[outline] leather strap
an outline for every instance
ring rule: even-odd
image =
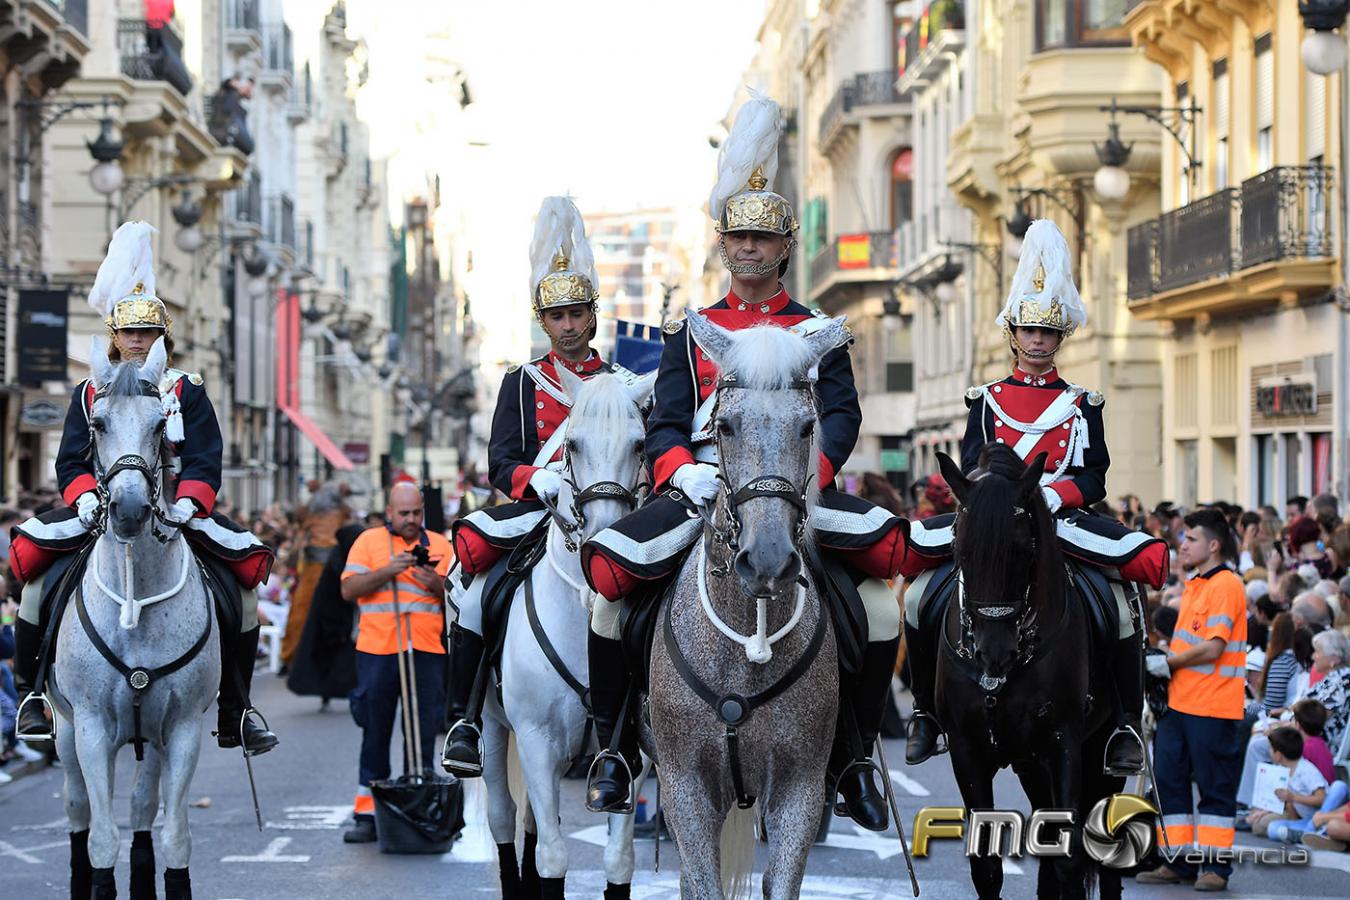
[[[573,692],[577,694],[589,714],[591,710],[590,690],[574,676],[559,655],[549,639],[538,618],[532,583],[533,579],[532,574],[525,577],[524,588],[525,606],[530,627],[539,646],[552,666]]]

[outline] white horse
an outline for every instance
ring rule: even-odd
[[[501,704],[489,691],[484,714],[484,777],[489,793],[489,827],[502,855],[502,873],[515,866],[516,808],[509,782],[509,742],[513,732],[526,790],[524,873],[529,874],[533,850],[541,897],[562,899],[568,856],[559,821],[559,783],[570,762],[582,753],[587,715],[580,693],[588,683],[587,636],[593,595],[583,577],[578,550],[583,542],[630,510],[640,475],[645,424],[640,410],[653,388],[654,374],[630,384],[613,374],[599,374],[586,381],[559,367],[563,387],[572,402],[564,448],[563,484],[547,534],[545,554],[513,597],[503,648]],[[632,816],[612,815],[605,857],[606,878],[613,885],[628,886],[634,869]],[[566,673],[550,660],[535,632],[541,630]],[[518,888],[503,875],[503,893],[510,898]]]
[[[71,896],[99,899],[116,897],[114,870],[120,838],[112,806],[115,760],[121,747],[136,742],[139,765],[131,801],[132,851],[131,898],[155,897],[155,862],[150,830],[164,794],[163,848],[165,896],[171,900],[190,898],[188,791],[198,761],[202,715],[216,695],[221,663],[218,636],[211,600],[187,542],[167,518],[168,504],[160,491],[165,415],[158,388],[167,362],[163,339],[156,342],[143,366],[128,361],[114,367],[97,337],[90,352],[95,396],[90,421],[93,459],[104,503],[104,532],[97,540],[70,610],[61,623],[52,682],[52,703],[64,721],[55,738],[65,769],[65,806],[71,829]]]

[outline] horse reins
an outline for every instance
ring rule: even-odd
[[[564,516],[556,504],[541,494],[538,498],[562,533],[567,551],[575,554],[580,546],[575,536],[584,530],[586,523],[584,508],[589,503],[599,500],[617,500],[631,510],[639,505],[641,490],[633,490],[613,480],[600,480],[580,489],[573,478],[570,449],[564,441],[561,478],[571,489],[570,507],[569,511],[571,518]],[[639,468],[641,472],[643,461],[640,457]]]
[[[158,453],[152,463],[138,454],[127,454],[120,457],[111,466],[104,470],[97,451],[97,430],[91,415],[88,426],[89,454],[94,470],[99,508],[93,529],[95,533],[105,530],[110,497],[109,484],[113,477],[125,471],[134,471],[144,476],[150,490],[150,505],[156,521],[172,529],[182,528],[180,524],[168,518],[160,508],[159,502],[163,486],[163,473],[169,468],[163,452],[165,442],[162,436],[157,446]],[[164,396],[158,387],[144,380],[138,380],[138,395],[159,400]],[[152,525],[152,535],[162,543],[167,543],[174,535],[162,532]],[[108,396],[109,390],[105,387],[94,394],[91,404]]]

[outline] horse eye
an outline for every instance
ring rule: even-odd
[[[155,426],[155,434],[161,434],[165,431],[166,425],[165,421],[158,421]]]
[[[642,455],[645,450],[645,442],[643,439],[639,439],[634,442],[634,452],[638,455]]]
[[[807,439],[811,437],[815,423],[813,419],[808,419],[800,425],[799,436],[803,439]]]
[[[95,431],[100,434],[106,433],[107,428],[106,421],[100,417],[94,419],[91,424]]]
[[[716,427],[719,433],[724,436],[729,436],[733,435],[734,429],[728,420],[720,418],[716,421]]]
[[[567,450],[572,453],[579,452],[579,444],[577,440],[570,437],[566,442]]]

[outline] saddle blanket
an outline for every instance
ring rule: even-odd
[[[242,588],[250,590],[267,580],[274,560],[274,552],[250,532],[220,514],[213,514],[209,517],[190,519],[183,528],[184,536],[199,555],[203,554],[218,560],[228,568]],[[12,530],[11,565],[16,576],[26,584],[42,576],[59,557],[77,550],[90,539],[90,531],[79,519],[75,510],[68,506],[48,511],[27,520]]]
[[[1112,519],[1080,510],[1056,517],[1055,526],[1061,549],[1068,556],[1100,567],[1118,569],[1124,581],[1142,582],[1158,590],[1165,583],[1170,566],[1169,548],[1164,540],[1129,529]],[[908,551],[904,558],[901,573],[907,579],[951,560],[954,514],[945,514],[913,522],[910,529]]]
[[[582,545],[582,569],[592,589],[611,601],[619,601],[643,582],[659,580],[671,574],[683,559],[684,551],[701,535],[704,523],[699,513],[669,493],[658,496]],[[910,523],[858,497],[831,489],[824,489],[811,513],[810,524],[816,544],[842,559],[844,564],[874,578],[893,579],[900,570]]]
[[[473,575],[488,571],[505,554],[516,547],[538,524],[548,514],[544,506],[539,500],[522,500],[477,510],[455,521],[452,526],[452,540],[458,564],[465,574]]]

